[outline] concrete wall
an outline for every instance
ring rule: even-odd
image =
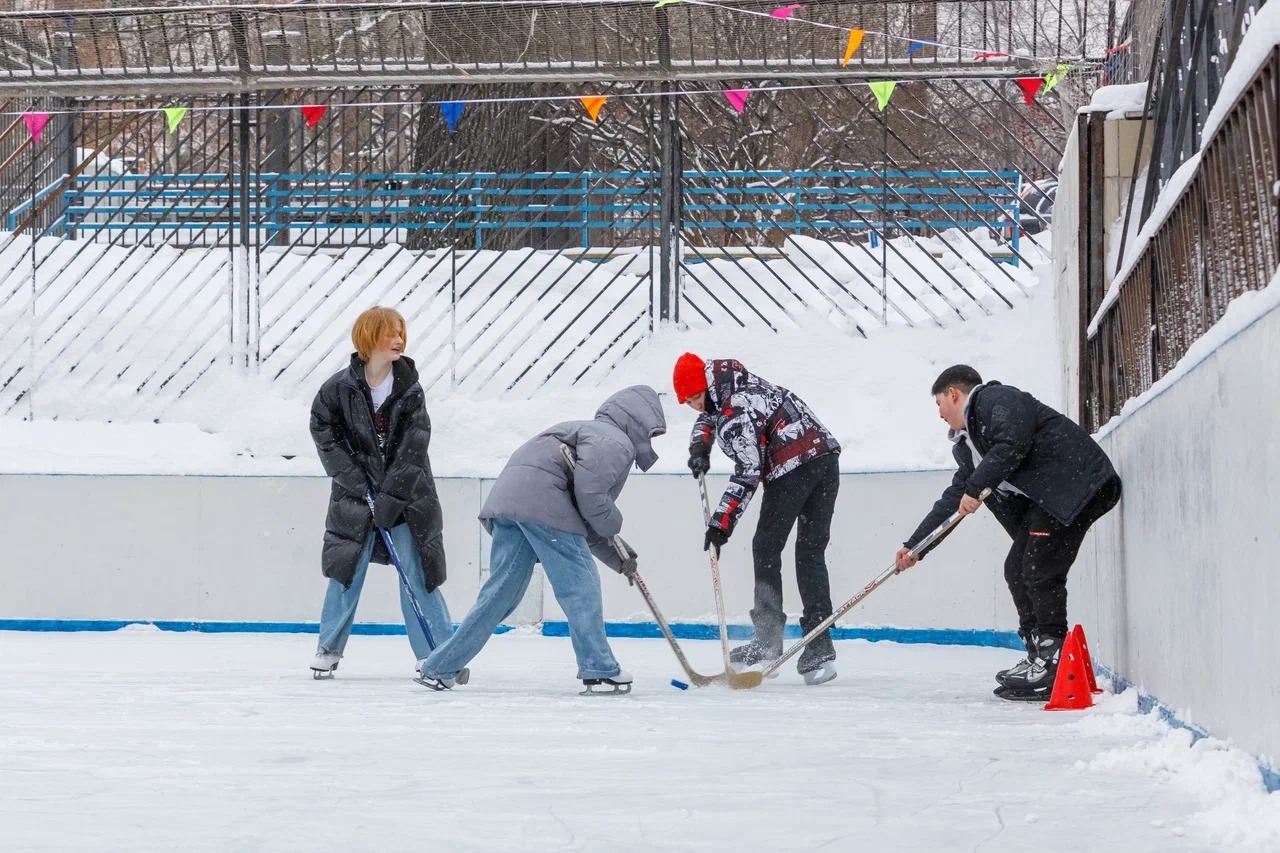
[[[1072,578],[1072,616],[1086,624],[1095,657],[1193,722],[1269,760],[1274,767],[1280,759],[1280,655],[1276,655],[1280,582],[1275,560],[1280,548],[1280,360],[1280,308],[1266,314],[1140,408],[1103,430],[1100,439],[1124,480],[1125,496],[1117,509],[1099,523],[1085,543]]]
[[[329,482],[322,478],[0,475],[0,541],[6,543],[0,569],[0,619],[107,619],[284,622],[316,622],[324,587],[318,564]],[[1013,629],[1016,622],[999,572],[1008,540],[992,519],[982,514],[964,523],[948,542],[914,570],[886,585],[855,612],[849,623],[923,628]],[[716,621],[696,487],[689,477],[635,474],[621,498],[628,539],[640,553],[641,570],[664,613],[671,621]],[[843,475],[829,556],[835,602],[844,601],[890,563],[896,550],[949,480],[950,471]],[[438,484],[444,506],[449,579],[444,589],[456,621],[472,603],[488,564],[488,538],[474,519],[489,482],[471,479],[439,479]],[[757,499],[721,560],[730,621],[746,624],[751,600],[750,536],[758,509]],[[393,570],[376,567],[369,576],[358,622],[400,622]],[[606,568],[602,581],[607,619],[649,621],[640,595]],[[552,596],[536,583],[512,621],[532,623],[563,618]],[[788,610],[800,610],[790,555],[784,568]],[[727,479],[713,475],[710,487],[721,490]]]

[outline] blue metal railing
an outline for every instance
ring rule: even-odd
[[[484,248],[486,233],[516,229],[571,231],[581,248],[590,248],[610,229],[626,230],[646,221],[656,230],[660,200],[658,171],[629,172],[301,173],[258,173],[250,179],[249,225],[260,245],[287,239],[290,232],[312,230],[341,242],[344,229],[358,230],[390,241],[416,230],[471,232],[474,249]],[[777,229],[799,234],[837,229],[846,234],[883,234],[887,229],[924,233],[952,228],[1007,230],[1015,263],[1018,251],[1020,174],[1013,171],[831,171],[687,171],[682,177],[682,217],[686,229],[719,231]],[[219,231],[237,228],[241,219],[240,175],[208,174],[80,175],[64,190],[62,227],[69,233]],[[8,214],[10,230],[32,204],[28,201]],[[61,186],[61,181],[40,191],[37,202]]]

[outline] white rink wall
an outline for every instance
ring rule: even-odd
[[[8,544],[0,572],[0,626],[18,620],[115,620],[316,623],[324,590],[319,560],[329,480],[318,477],[244,477],[5,475],[0,476],[0,537]],[[1008,539],[987,514],[966,521],[928,560],[880,589],[841,624],[936,629],[1014,630],[1017,623],[1000,573]],[[641,571],[665,616],[672,622],[716,622],[697,487],[689,476],[633,474],[621,498],[626,536],[640,554]],[[894,553],[949,481],[951,471],[843,474],[828,557],[835,605],[847,599],[890,564]],[[437,482],[444,507],[449,579],[443,588],[456,622],[472,604],[488,564],[488,538],[475,518],[491,480],[440,477]],[[721,562],[730,622],[747,625],[752,592],[750,541],[759,507],[759,493]],[[394,572],[388,567],[373,567],[357,619],[361,623],[401,623]],[[607,620],[621,622],[651,622],[641,596],[610,570],[601,569]],[[550,592],[536,582],[510,621],[519,625],[564,619]],[[790,552],[784,565],[787,607],[794,619],[800,609]],[[712,475],[710,488],[722,489],[728,478]]]
[[[1095,657],[1191,722],[1252,752],[1274,767],[1280,766],[1280,656],[1276,652],[1280,583],[1275,561],[1280,546],[1280,344],[1280,292],[1275,282],[1265,291],[1239,297],[1226,316],[1156,388],[1129,404],[1098,436],[1123,478],[1125,493],[1119,507],[1100,522],[1086,541],[1072,576],[1072,617],[1086,624]]]

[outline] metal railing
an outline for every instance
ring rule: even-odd
[[[892,75],[898,80],[935,76],[944,68],[951,77],[1010,77],[1045,71],[1045,62],[1102,60],[1115,2],[1085,3],[1071,7],[1057,0],[934,0],[930,2],[817,2],[806,4],[802,17],[823,26],[784,24],[768,16],[778,3],[743,0],[725,3],[688,2],[655,10],[650,0],[435,0],[431,2],[375,3],[221,4],[0,12],[0,90],[24,95],[155,94],[262,91],[285,87],[443,82],[471,84],[499,81],[714,80],[728,73],[749,78]],[[868,30],[864,43],[846,68],[841,59],[849,27]],[[981,52],[1007,54],[1007,61],[993,65],[971,61]],[[928,43],[908,52],[911,38]]]
[[[1280,201],[1275,191],[1280,179],[1280,49],[1274,49],[1203,150],[1197,170],[1137,259],[1129,275],[1111,285],[1119,290],[1087,340],[1082,366],[1084,420],[1092,431],[1120,412],[1125,402],[1142,394],[1171,370],[1197,340],[1224,315],[1231,300],[1242,293],[1266,287],[1280,266]]]

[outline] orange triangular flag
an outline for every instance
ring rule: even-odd
[[[607,100],[607,96],[584,96],[580,98],[584,108],[593,121],[598,121],[598,115],[602,107]]]
[[[304,117],[307,128],[314,128],[319,122],[325,114],[327,110],[327,105],[301,105],[300,110]]]
[[[1043,78],[1037,77],[1029,78],[1016,78],[1015,81],[1022,91],[1026,105],[1033,105],[1035,98],[1044,82]]]
[[[849,37],[842,62],[842,67],[846,67],[854,54],[859,47],[865,35],[865,31],[861,29],[854,29],[850,31]]]

